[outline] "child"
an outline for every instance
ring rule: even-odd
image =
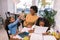
[[[13,37],[15,34],[16,36],[17,29],[17,25],[20,20],[21,16],[19,16],[15,22],[15,19],[13,17],[9,17],[6,22],[7,23],[5,23],[10,32],[9,33],[11,36],[9,37]]]
[[[46,18],[43,18],[39,17],[36,22],[36,25],[39,26],[39,22],[42,21],[44,21],[45,24],[43,25],[46,27],[50,27],[51,26],[49,22]]]
[[[45,27],[45,22],[42,18],[42,20],[39,20],[38,26],[34,25],[33,27],[35,32],[35,29],[42,27]],[[43,33],[41,34],[45,34],[47,33]],[[47,28],[46,32],[48,30]]]
[[[41,32],[40,27],[44,27],[45,23],[43,20],[39,20],[38,26],[34,25],[33,28],[35,29],[33,34],[31,35],[30,40],[43,40],[42,36],[43,38],[42,34],[44,33],[40,32],[40,30]]]
[[[29,23],[26,28],[25,26],[21,31],[19,35],[23,38],[26,36],[30,36],[28,35],[33,32],[32,25],[34,24]]]
[[[34,29],[38,27],[38,26],[43,27],[45,26],[45,24],[44,20],[39,20],[38,25],[33,25],[32,28],[34,28]]]
[[[40,28],[41,27],[44,27],[45,23],[44,20],[41,20],[39,23]],[[45,32],[47,33],[42,33],[43,35],[47,35],[49,33]],[[48,30],[47,28],[46,32]]]

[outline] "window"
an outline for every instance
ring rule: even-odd
[[[17,12],[22,12],[20,11],[25,10],[28,14],[29,9],[32,4],[32,0],[20,0],[20,3],[17,4]]]
[[[29,10],[30,6],[34,5],[32,4],[32,0],[20,0],[20,4],[19,2],[16,6],[18,6],[16,8],[18,13],[19,13],[23,10],[26,12],[24,13],[29,13]],[[40,11],[41,10],[42,10],[46,8],[53,8],[54,0],[33,0],[35,1],[35,5],[37,5]]]
[[[44,14],[44,9],[49,9],[47,10],[53,9],[54,0],[36,0],[39,1],[35,3],[38,5],[39,10],[37,15],[41,17],[42,15],[40,14]]]
[[[38,0],[38,4],[37,2],[38,6],[38,8],[42,9],[43,8],[53,8],[54,0]]]

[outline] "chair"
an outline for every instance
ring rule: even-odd
[[[3,18],[2,18],[0,14],[0,23],[1,25],[4,24]]]

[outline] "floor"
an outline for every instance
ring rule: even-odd
[[[3,25],[0,25],[0,40],[9,40],[6,32]]]
[[[0,40],[9,40],[8,37],[7,32],[5,30],[3,25],[0,25]],[[20,40],[18,39],[14,39],[10,38],[10,40]]]

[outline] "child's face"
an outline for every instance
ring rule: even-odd
[[[39,26],[44,26],[46,24],[42,21],[40,21]]]
[[[30,28],[33,26],[31,25],[26,26],[29,28]]]
[[[11,16],[10,22],[14,22],[16,20],[12,17]]]

